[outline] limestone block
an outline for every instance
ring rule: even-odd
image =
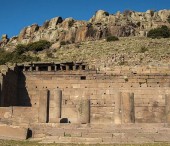
[[[121,108],[121,101],[122,103],[121,98],[121,92],[117,92],[119,93],[116,93],[115,100],[115,105],[114,118],[114,123],[117,124],[121,124],[122,122],[122,116],[121,111],[122,113]]]
[[[48,94],[48,90],[44,89],[46,90],[39,90],[39,97],[40,95],[39,100],[39,110],[38,119],[39,123],[44,123],[48,122],[48,106],[49,100],[48,102],[49,99]]]
[[[25,140],[27,137],[27,133],[28,129],[24,128],[17,127],[13,126],[4,125],[0,125],[0,139],[16,140]]]
[[[165,111],[165,107],[157,106],[153,107],[155,106],[138,106],[140,107],[135,107],[135,122],[138,123],[162,123],[166,122]]]
[[[86,124],[90,122],[90,100],[89,99],[85,99],[85,101],[83,98],[82,101],[81,99],[79,103],[78,114],[79,122],[82,124]]]
[[[165,99],[166,107],[166,122],[169,123],[170,123],[170,94],[167,94]]]
[[[125,123],[133,123],[135,122],[134,107],[134,94],[132,93],[121,93],[122,101],[122,122]]]
[[[49,118],[50,122],[55,123],[58,121],[58,118],[61,118],[61,110],[62,96],[62,91],[57,89],[55,89],[51,92],[53,92],[53,96],[50,96],[50,103]]]
[[[38,112],[37,108],[29,107],[13,107],[13,109],[12,120],[16,123],[21,124],[19,123],[26,124],[34,123],[38,122]]]
[[[8,119],[12,117],[12,107],[0,107],[0,119]]]

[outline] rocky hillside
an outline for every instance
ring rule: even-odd
[[[167,20],[170,15],[170,10],[161,10],[156,12],[149,10],[145,12],[136,12],[128,10],[122,13],[118,12],[115,14],[110,14],[100,9],[89,21],[78,21],[71,18],[62,19],[61,17],[57,17],[45,22],[42,26],[35,24],[24,28],[19,34],[19,35],[8,39],[7,35],[3,35],[0,44],[0,48],[4,48],[6,50],[13,50],[17,44],[26,44],[37,41],[42,40],[47,40],[53,43],[58,46],[58,44],[62,42],[69,43],[76,43],[85,41],[98,40],[106,38],[108,36],[114,35],[119,37],[136,36],[146,36],[148,31],[152,28],[156,28],[163,25],[170,27],[170,23]]]
[[[95,67],[100,69],[101,70],[109,68],[114,68],[114,66],[129,66],[150,65],[157,66],[170,64],[170,38],[155,39],[151,39],[146,37],[122,37],[117,41],[107,42],[106,40],[88,41],[84,42],[65,45],[61,45],[61,47],[57,49],[53,49],[45,50],[37,54],[29,54],[34,56],[34,57],[38,56],[42,60],[40,61],[49,62],[53,61],[56,62],[68,62],[72,61],[77,62],[86,62],[91,66],[95,66]]]

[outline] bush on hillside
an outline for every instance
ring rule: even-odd
[[[126,10],[123,12],[124,16],[130,16],[132,14],[132,10]]]
[[[118,37],[114,36],[108,36],[106,40],[108,41],[106,42],[114,41],[118,41],[120,39]]]
[[[141,47],[139,53],[144,53],[149,50],[147,49],[149,48],[144,47]]]
[[[152,29],[148,32],[148,33],[147,37],[155,39],[156,38],[166,38],[170,37],[170,29],[166,26],[161,26],[163,27]]]
[[[37,51],[35,52],[41,51],[45,49],[48,49],[51,45],[52,44],[48,41],[44,40],[41,40],[33,43],[31,43],[27,45],[28,49],[28,51]]]
[[[170,24],[170,14],[167,19],[167,20]]]
[[[17,52],[18,51],[9,52],[2,50],[0,52],[0,65],[1,65],[5,64],[9,62],[14,63],[20,63],[25,62],[38,61],[41,59],[37,57],[33,57],[29,55],[25,55]]]
[[[19,55],[20,55],[26,52],[27,50],[28,52],[28,48],[27,45],[19,44],[16,46],[15,52]]]
[[[1,49],[0,52],[0,65],[2,65],[6,63],[7,62],[9,62],[12,57],[12,54],[9,52],[7,52]]]

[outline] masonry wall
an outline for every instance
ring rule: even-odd
[[[33,123],[37,123],[38,121],[38,113],[37,109],[29,107],[14,107],[10,106],[12,107],[0,107],[0,123],[8,124],[12,124],[19,125],[22,123],[23,124]]]
[[[83,101],[88,100],[90,101],[89,109],[89,122],[93,124],[115,124],[115,117],[117,106],[117,92],[125,93],[134,94],[134,102],[133,100],[134,108],[134,119],[129,122],[142,123],[166,123],[166,107],[165,98],[166,94],[170,94],[170,74],[145,72],[141,74],[129,73],[124,74],[122,73],[113,73],[111,74],[97,73],[94,71],[83,71],[79,72],[75,71],[60,71],[58,72],[24,72],[22,77],[19,81],[19,87],[18,87],[20,103],[22,105],[26,105],[31,107],[37,111],[39,110],[40,102],[41,98],[39,94],[40,90],[48,90],[49,94],[49,105],[46,106],[51,107],[50,99],[53,99],[53,91],[57,89],[62,90],[62,94],[61,117],[57,119],[59,123],[63,119],[68,119],[68,122],[73,123],[80,123],[80,111]],[[130,110],[131,101],[128,106],[126,104],[127,102],[120,101],[120,123],[129,123],[128,118],[124,117],[127,106]],[[49,118],[54,117],[53,112],[47,111],[47,120],[50,121]],[[85,112],[86,116],[86,122],[88,117],[88,110]],[[123,99],[123,95],[121,98]]]

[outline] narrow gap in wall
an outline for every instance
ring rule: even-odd
[[[47,94],[47,121],[45,122],[49,123],[49,110],[50,104],[49,106],[50,102],[50,91],[48,91]]]

